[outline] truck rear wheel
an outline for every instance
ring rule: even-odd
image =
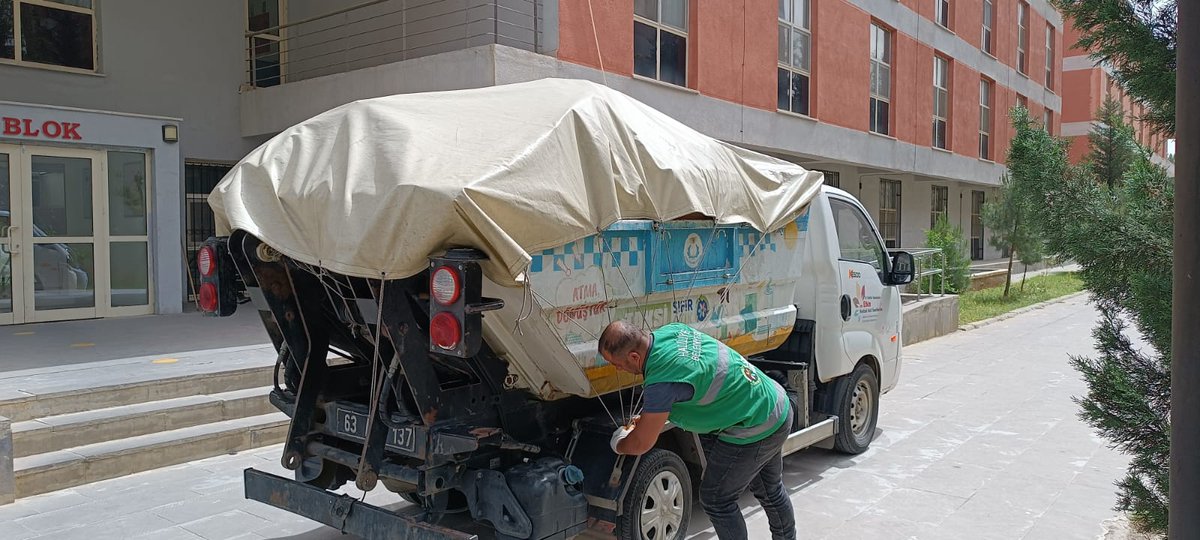
[[[879,388],[878,377],[868,364],[860,363],[851,373],[836,382],[833,397],[835,412],[839,418],[838,432],[834,440],[834,449],[840,452],[850,454],[859,454],[867,450],[873,438],[878,418]]]
[[[668,450],[652,449],[642,457],[635,472],[624,502],[622,515],[618,521],[617,537],[622,540],[682,540],[686,535],[687,525],[690,519],[693,502],[693,491],[687,467],[679,456]]]

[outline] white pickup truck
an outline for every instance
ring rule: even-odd
[[[614,455],[606,442],[615,424],[636,413],[640,381],[607,365],[596,352],[597,336],[608,322],[621,318],[650,328],[683,321],[725,342],[783,385],[797,410],[785,453],[820,444],[848,453],[864,452],[874,435],[880,397],[898,382],[901,350],[900,286],[912,281],[912,256],[887,253],[866,210],[848,193],[822,185],[821,174],[711,139],[618,92],[584,81],[548,80],[476,90],[395,96],[351,103],[292,127],[250,154],[230,172],[210,198],[224,235],[209,240],[198,256],[203,310],[227,316],[244,297],[254,304],[280,352],[273,403],[293,418],[281,460],[294,479],[246,469],[246,496],[366,538],[474,538],[470,532],[438,524],[448,513],[461,513],[504,538],[569,538],[589,527],[610,529],[620,538],[683,539],[704,460],[697,436],[669,426],[654,450],[640,457]],[[388,511],[334,492],[351,479],[363,491],[382,485],[423,508],[418,515]],[[666,505],[669,519],[642,520],[643,510]],[[651,479],[670,485],[652,490]]]

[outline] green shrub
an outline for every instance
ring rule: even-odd
[[[926,240],[925,247],[940,249],[945,256],[945,268],[941,268],[942,262],[941,257],[934,257],[928,262],[932,268],[940,268],[946,272],[946,292],[958,294],[967,290],[970,285],[969,267],[970,263],[965,251],[964,233],[960,227],[951,225],[945,215],[941,215],[938,219],[934,227],[926,231]],[[929,279],[925,278],[920,286],[923,292],[929,292]],[[940,292],[940,283],[935,276],[933,286],[933,291]]]

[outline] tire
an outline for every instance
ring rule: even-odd
[[[859,454],[867,450],[874,436],[878,418],[879,388],[878,377],[868,364],[860,363],[850,374],[839,379],[835,384],[833,395],[833,413],[838,416],[838,431],[834,440],[834,449],[839,452],[849,454]]]
[[[677,454],[663,449],[652,449],[641,458],[624,501],[617,528],[617,538],[621,540],[682,540],[686,535],[687,526],[690,519],[694,500],[691,479],[687,467]]]

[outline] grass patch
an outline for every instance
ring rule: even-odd
[[[968,324],[1000,315],[1016,309],[1075,293],[1083,290],[1083,283],[1075,273],[1058,273],[1028,278],[1022,292],[1020,284],[1014,279],[1008,297],[1003,297],[1003,286],[974,291],[968,291],[959,297],[960,324]]]

